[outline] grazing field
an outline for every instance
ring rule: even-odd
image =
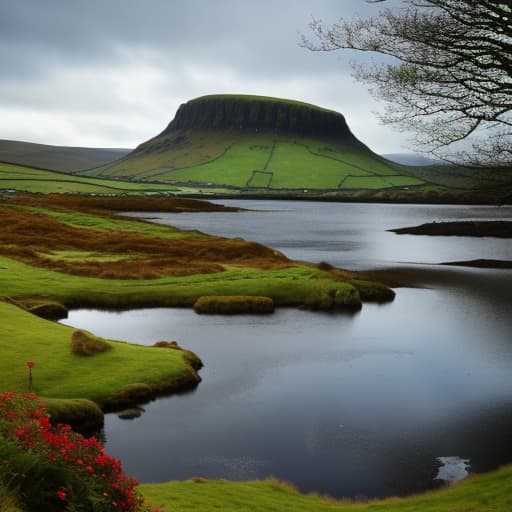
[[[0,190],[12,190],[36,193],[72,193],[105,194],[148,193],[174,191],[172,186],[158,184],[144,184],[105,179],[100,179],[66,174],[29,167],[3,163],[0,162]]]
[[[290,190],[313,189],[325,190],[368,189],[422,185],[425,181],[410,175],[406,168],[386,161],[369,151],[323,138],[262,134],[227,133],[223,145],[220,132],[212,133],[211,138],[205,132],[189,132],[173,138],[166,146],[164,142],[150,141],[149,148],[100,169],[86,172],[90,175],[134,177],[139,180],[149,179],[153,181],[200,187],[225,186],[243,190],[263,188],[271,190]],[[171,141],[177,139],[181,141],[174,146]],[[357,182],[353,177],[365,178]]]

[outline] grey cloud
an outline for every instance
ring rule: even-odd
[[[285,96],[293,92],[295,98],[342,111],[349,110],[377,125],[366,104],[371,101],[361,85],[351,81],[348,55],[309,52],[299,46],[300,35],[308,31],[307,25],[313,15],[330,24],[342,16],[351,17],[357,12],[364,15],[379,8],[362,0],[261,0],[257,2],[245,0],[6,0],[0,3],[0,108],[31,110],[67,117],[79,134],[87,132],[80,116],[85,112],[96,113],[98,120],[98,133],[103,132],[106,138],[105,145],[134,145],[163,129],[180,103],[200,94],[220,92],[246,92]],[[138,69],[143,74],[145,69],[161,73],[160,79],[131,94],[119,94],[124,82],[135,79],[130,73]],[[142,129],[125,126],[136,116],[149,119]],[[113,121],[117,116],[119,123],[117,140]],[[154,126],[158,128],[152,133],[145,133]],[[390,0],[391,5],[401,1]]]

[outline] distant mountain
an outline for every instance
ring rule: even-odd
[[[51,170],[68,173],[84,170],[103,165],[118,159],[124,156],[132,150],[128,149],[106,148],[92,148],[57,146],[47,145],[9,140],[0,140],[0,161],[14,164],[30,166]]]
[[[403,165],[410,166],[422,166],[439,165],[443,163],[442,161],[434,159],[411,153],[391,153],[387,154],[380,155],[390,161]]]
[[[313,105],[285,99],[243,95],[211,95],[194,99],[180,106],[174,118],[163,132],[139,146],[129,154],[117,161],[84,173],[84,175],[158,182],[199,189],[258,192],[273,191],[298,191],[327,190],[332,191],[373,190],[421,185],[424,180],[411,175],[406,167],[398,166],[375,154],[352,134],[342,114]]]

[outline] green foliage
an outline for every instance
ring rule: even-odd
[[[69,425],[62,424],[52,427],[44,406],[35,395],[20,395],[10,392],[0,393],[0,482],[16,493],[24,507],[30,512],[114,512],[118,511],[141,512],[147,509],[135,490],[137,482],[123,473],[120,461],[106,454],[101,443],[94,438],[86,438],[72,431]]]
[[[267,314],[274,312],[274,303],[272,299],[268,297],[254,296],[203,296],[198,298],[194,304],[194,308],[197,313],[204,314]]]

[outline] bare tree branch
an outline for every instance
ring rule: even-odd
[[[310,26],[315,42],[303,36],[301,45],[313,51],[334,51],[348,49],[375,53],[392,58],[390,63],[368,66],[354,65],[354,75],[357,80],[367,83],[373,95],[385,101],[385,110],[381,117],[383,122],[396,125],[403,129],[413,129],[418,133],[416,143],[421,149],[476,163],[511,165],[512,127],[512,9],[508,0],[404,0],[399,10],[383,9],[374,17],[338,21],[328,28],[321,20],[313,19]],[[387,0],[367,0],[368,3],[381,3]],[[467,144],[465,149],[460,148],[461,141]]]

